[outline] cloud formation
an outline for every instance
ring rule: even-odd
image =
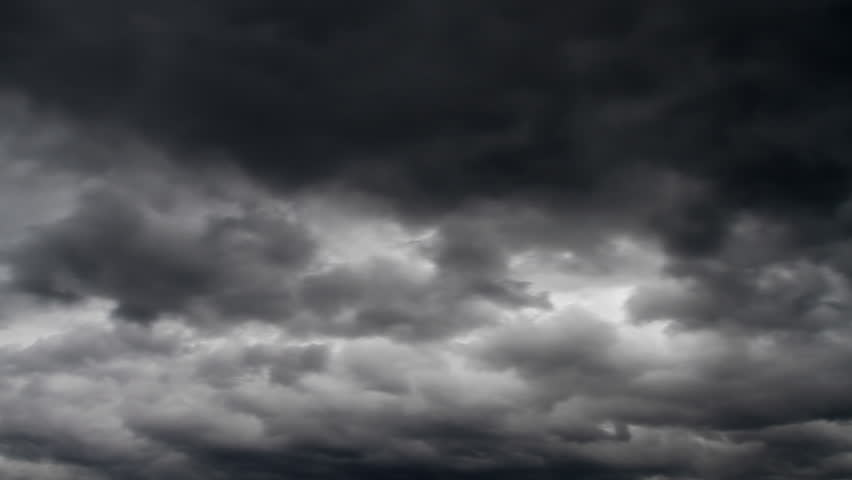
[[[834,479],[852,475],[852,384],[848,378],[852,264],[849,146],[852,8],[839,1],[678,2],[665,0],[575,2],[495,0],[243,1],[29,0],[0,4],[0,295],[0,477],[15,479],[233,479],[572,478],[644,480]]]

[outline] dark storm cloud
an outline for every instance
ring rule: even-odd
[[[576,478],[637,480],[839,478],[852,472],[848,313],[852,307],[849,191],[852,111],[852,8],[839,1],[589,1],[441,0],[429,1],[13,0],[0,3],[0,78],[4,124],[13,140],[3,139],[2,199],[15,212],[0,214],[5,282],[10,289],[76,311],[93,299],[115,302],[113,325],[81,328],[26,345],[0,347],[0,477],[45,479],[498,478]],[[292,195],[353,195],[380,210],[389,205],[395,222],[432,230],[405,261],[382,253],[357,261],[332,262],[331,244],[305,221],[262,207]],[[616,242],[625,239],[638,250],[660,243],[666,271],[638,287],[626,306],[634,324],[620,325],[578,308],[564,308],[515,274],[514,264],[524,256],[574,276],[573,285],[638,278],[652,269]],[[6,158],[45,153],[31,164],[101,182],[68,213],[77,193],[56,193],[60,209],[37,204],[16,182],[33,178]],[[183,191],[208,181],[206,167],[230,165],[249,175],[251,201],[188,212],[175,210]],[[244,340],[253,319],[264,320],[280,337]],[[113,154],[129,138],[152,149],[145,154]],[[39,137],[41,119],[59,132],[60,142]],[[28,324],[29,304],[9,323]],[[159,148],[167,159],[144,160]]]
[[[718,328],[757,332],[765,331],[795,333],[800,335],[817,334],[845,325],[852,300],[847,263],[849,248],[848,241],[841,235],[821,236],[820,241],[803,243],[799,228],[806,228],[808,224],[792,226],[741,217],[717,253],[711,257],[671,259],[667,268],[670,278],[658,284],[641,286],[629,303],[629,309],[636,320],[675,319],[683,326],[714,329]],[[816,220],[834,230],[838,224]]]
[[[279,216],[269,217],[262,212],[200,219],[204,226],[195,233],[185,225],[171,225],[153,209],[127,196],[106,190],[85,195],[76,211],[68,217],[34,231],[33,237],[6,252],[11,272],[11,284],[13,288],[47,299],[62,302],[75,302],[92,296],[116,300],[116,315],[139,321],[147,321],[163,314],[213,315],[228,315],[275,320],[289,312],[288,273],[297,272],[310,262],[315,247],[308,233]]]
[[[556,2],[344,2],[336,1],[272,3],[256,0],[245,2],[77,2],[72,6],[46,0],[5,5],[1,84],[86,121],[115,121],[156,141],[185,151],[222,150],[263,181],[292,186],[335,180],[378,193],[415,210],[441,210],[473,197],[553,193],[567,200],[604,187],[648,163],[705,179],[709,193],[725,210],[746,207],[805,214],[826,214],[844,197],[850,174],[841,157],[846,148],[848,57],[848,8],[838,2],[741,3],[641,1],[564,4]],[[676,243],[686,250],[709,248],[725,228],[718,225],[699,237],[708,247]]]
[[[637,229],[646,222],[676,256],[712,255],[724,245],[740,213],[756,214],[790,226],[804,242],[819,242],[847,231],[841,209],[849,186],[848,149],[849,98],[848,7],[838,2],[697,2],[637,1],[576,4],[512,2],[290,2],[285,6],[264,2],[77,2],[72,6],[44,0],[5,5],[1,84],[81,123],[118,125],[199,162],[203,152],[222,153],[266,185],[291,188],[331,182],[380,196],[408,213],[449,212],[471,200],[493,198],[532,204],[549,212],[550,221],[571,223],[593,212],[608,229]],[[598,241],[585,221],[581,222],[590,242]]]

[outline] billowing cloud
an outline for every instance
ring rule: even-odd
[[[0,4],[0,423],[0,477],[38,480],[481,478],[644,480],[836,479],[852,475],[852,382],[848,379],[852,265],[849,145],[852,9],[841,2],[627,0],[574,2],[495,0],[246,1],[15,0]]]
[[[116,314],[143,321],[161,314],[213,309],[225,314],[267,317],[283,314],[288,308],[285,279],[287,272],[300,269],[310,261],[313,245],[307,233],[289,224],[286,218],[264,218],[263,214],[246,213],[240,216],[207,219],[199,232],[191,232],[183,225],[167,225],[150,212],[115,193],[99,192],[83,197],[78,211],[68,217],[37,231],[32,240],[9,254],[13,285],[22,290],[61,301],[71,301],[92,296],[117,300]]]

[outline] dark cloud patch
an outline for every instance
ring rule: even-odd
[[[791,475],[806,476],[840,476],[848,474],[848,459],[849,425],[818,421],[772,427],[757,431],[734,433],[742,441],[760,442],[772,455],[773,459],[758,467],[758,471],[767,476]]]
[[[500,243],[505,242],[498,232],[480,229],[473,225],[461,225],[450,223],[442,227],[439,237],[434,244],[425,247],[426,253],[432,257],[435,265],[447,281],[457,278],[462,284],[456,287],[462,292],[488,299],[508,306],[528,306],[546,308],[550,306],[546,294],[536,294],[529,291],[529,285],[524,282],[513,280],[509,271],[509,255],[511,251]]]
[[[718,272],[707,272],[698,280],[688,278],[680,285],[657,289],[650,287],[643,289],[630,302],[638,319],[676,319],[686,325],[724,327],[760,330],[792,330],[801,332],[818,332],[822,329],[844,324],[848,307],[849,295],[847,281],[841,276],[818,266],[794,263],[790,265],[774,265],[761,268],[756,271],[745,271],[733,268]]]
[[[269,219],[260,214],[249,213],[243,216],[202,219],[202,231],[194,232],[184,226],[168,225],[151,209],[123,195],[106,191],[85,196],[76,212],[69,217],[36,230],[32,238],[7,253],[13,287],[45,299],[63,302],[74,302],[91,296],[116,300],[116,315],[138,321],[148,321],[165,314],[218,314],[277,320],[286,316],[289,308],[287,284],[289,274],[296,273],[311,261],[314,245],[308,234],[281,218]]]
[[[329,363],[329,347],[320,343],[303,346],[288,346],[280,348],[265,345],[217,350],[205,356],[199,361],[197,375],[208,383],[222,387],[232,386],[246,375],[258,375],[265,371],[271,381],[286,385],[296,382],[302,375],[324,371]]]
[[[842,161],[844,112],[836,102],[847,102],[848,54],[844,48],[849,9],[838,2],[720,5],[713,2],[677,3],[661,1],[600,2],[566,5],[548,2],[529,7],[520,2],[361,2],[357,6],[334,1],[279,6],[256,0],[235,5],[224,2],[103,2],[92,0],[71,7],[48,1],[10,3],[3,41],[3,85],[82,119],[115,121],[179,150],[223,150],[266,183],[294,186],[336,180],[386,196],[414,211],[444,210],[469,198],[550,193],[567,200],[589,194],[652,164],[704,179],[726,208],[791,209],[825,213],[843,198],[850,174]]]
[[[614,329],[588,312],[578,311],[574,312],[566,311],[544,325],[517,325],[499,332],[495,338],[490,339],[489,345],[484,353],[484,358],[495,365],[519,369],[526,376],[548,376],[552,374],[569,374],[571,370],[575,369],[585,375],[605,374],[610,368],[607,364],[608,350],[612,348],[616,339]]]
[[[504,279],[473,283],[466,279],[441,272],[424,275],[413,274],[405,265],[389,261],[377,261],[358,267],[342,267],[306,276],[299,290],[299,297],[305,312],[304,323],[294,322],[293,329],[316,329],[331,334],[347,336],[381,335],[416,340],[432,340],[491,324],[501,315],[504,305],[513,308],[528,306],[535,308],[546,307],[545,300],[528,292],[528,285]]]
[[[671,278],[659,284],[641,286],[628,305],[636,320],[673,319],[686,327],[735,329],[741,332],[795,332],[799,334],[816,334],[845,325],[850,299],[849,279],[844,260],[847,243],[840,237],[833,239],[815,231],[818,241],[801,238],[809,235],[785,225],[774,224],[747,218],[740,218],[715,256],[703,258],[670,259],[667,270]]]

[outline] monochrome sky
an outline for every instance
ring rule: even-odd
[[[413,479],[768,480],[852,478],[852,4],[841,0],[7,0],[0,2],[0,478],[12,480],[130,480]]]

